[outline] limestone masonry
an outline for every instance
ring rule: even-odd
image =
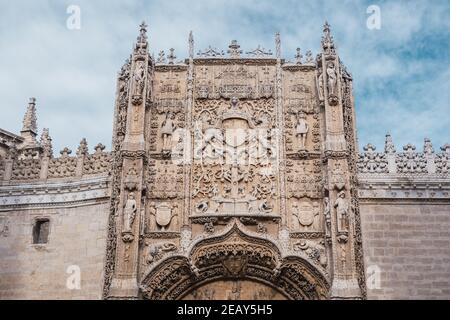
[[[173,50],[150,57],[146,25],[142,24],[133,52],[118,74],[111,152],[99,143],[91,154],[84,138],[75,152],[66,148],[55,157],[49,130],[44,128],[38,142],[35,98],[30,100],[19,136],[0,129],[0,299],[384,299],[450,299],[450,144],[438,149],[426,138],[423,151],[409,145],[397,149],[390,134],[382,151],[369,144],[359,153],[357,145],[352,77],[338,56],[329,26],[325,23],[320,52],[315,58],[309,50],[303,57],[299,48],[293,62],[282,59],[280,34],[275,35],[275,52],[259,47],[252,51],[244,51],[237,41],[232,41],[227,52],[210,47],[195,54],[193,34],[189,36],[189,58],[178,61]]]

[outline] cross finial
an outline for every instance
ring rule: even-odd
[[[22,132],[27,131],[31,131],[35,136],[37,132],[37,128],[36,105],[36,98],[32,97],[33,98],[30,98],[26,113],[25,114],[23,121],[23,125]]]
[[[146,35],[147,31],[147,27],[148,27],[146,23],[145,22],[144,20],[140,25],[140,38],[143,39],[147,39]]]
[[[170,53],[167,58],[168,58],[168,64],[174,64],[174,62],[176,58],[175,54],[174,53],[174,48],[172,48],[168,51],[170,51]]]
[[[328,33],[329,35],[330,31],[330,26],[328,22],[329,21],[325,21],[324,28],[324,33]]]

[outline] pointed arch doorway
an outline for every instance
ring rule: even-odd
[[[165,259],[146,273],[140,285],[143,298],[153,300],[229,300],[264,300],[268,299],[277,300],[312,300],[327,299],[329,295],[329,284],[325,276],[306,260],[296,256],[289,256],[283,257],[277,245],[270,240],[247,234],[241,229],[239,224],[235,224],[221,235],[204,239],[193,244],[186,255],[174,255]]]

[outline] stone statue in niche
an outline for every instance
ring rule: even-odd
[[[162,124],[161,131],[163,146],[162,148],[163,152],[167,152],[171,150],[172,144],[172,136],[175,129],[174,119],[174,115],[169,112],[168,112],[165,119]]]
[[[322,101],[324,100],[324,80],[323,73],[320,71],[319,70],[320,74],[318,78],[318,92],[319,100]]]
[[[137,63],[136,69],[134,75],[134,93],[133,91],[134,96],[142,96],[143,91],[145,86],[145,73],[144,62],[141,61]]]
[[[329,62],[327,65],[328,86],[328,93],[330,96],[334,96],[335,95],[337,80],[337,76],[334,63],[333,62]]]
[[[298,115],[298,121],[296,129],[296,135],[299,139],[300,150],[305,150],[306,148],[306,141],[307,135],[309,131],[309,126],[306,120],[306,116],[303,112]]]
[[[329,238],[331,237],[331,213],[330,202],[328,197],[325,197],[324,200],[324,211],[325,223],[326,233],[326,237]]]
[[[343,191],[338,194],[338,197],[334,205],[337,211],[338,227],[338,232],[343,233],[347,233],[348,231],[349,206],[348,202],[346,198],[346,195],[344,191]]]
[[[130,193],[124,207],[124,226],[123,231],[124,233],[128,233],[132,232],[132,228],[136,214],[137,208],[137,204],[136,202],[134,193]]]

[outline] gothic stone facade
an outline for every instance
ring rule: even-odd
[[[179,62],[171,49],[168,57],[162,51],[156,59],[149,55],[146,27],[143,23],[132,54],[118,74],[112,149],[109,153],[101,143],[91,155],[84,138],[75,154],[66,147],[59,157],[54,157],[48,128],[37,142],[36,101],[31,98],[20,136],[0,130],[0,298],[5,299],[309,299],[450,298],[450,145],[436,153],[428,139],[422,152],[417,152],[415,146],[408,145],[398,152],[388,134],[384,152],[379,152],[369,143],[360,154],[357,147],[351,76],[339,58],[328,25],[324,27],[321,52],[314,58],[309,51],[303,59],[299,48],[293,62],[282,59],[280,35],[275,35],[275,53],[260,47],[244,54],[237,42],[232,42],[227,53],[211,48],[194,54],[194,36],[189,36],[189,59]],[[81,281],[80,286],[69,286],[72,276]]]

